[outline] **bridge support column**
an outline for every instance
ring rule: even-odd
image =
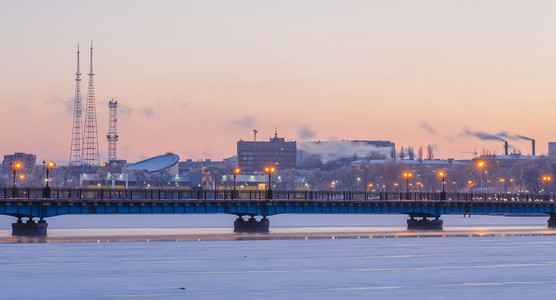
[[[12,223],[12,236],[43,236],[47,235],[47,229],[48,225],[44,219],[40,219],[37,223],[31,218],[25,223],[18,217],[17,223]]]
[[[556,228],[556,214],[550,214],[550,217],[547,222],[548,223],[548,227],[551,228]]]
[[[238,216],[234,223],[234,232],[252,232],[250,233],[259,232],[269,232],[269,220],[265,217],[258,221],[252,215],[246,222],[243,218],[243,216]]]
[[[408,230],[442,230],[443,228],[443,220],[442,220],[437,216],[433,218],[435,219],[427,219],[427,216],[420,216],[410,215],[410,219],[407,220]],[[420,217],[422,219],[416,219]]]

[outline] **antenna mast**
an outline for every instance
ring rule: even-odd
[[[93,64],[93,49],[92,42],[91,40],[90,57],[90,66],[89,79],[86,108],[85,113],[84,131],[83,150],[83,162],[88,165],[95,167],[99,165],[98,139],[97,130],[96,109],[95,98]]]
[[[117,160],[117,143],[118,139],[117,130],[117,107],[118,103],[113,97],[112,100],[108,102],[109,108],[109,131],[107,135],[108,147],[108,161],[111,162]]]
[[[75,87],[74,110],[73,120],[72,139],[70,152],[69,167],[75,167],[83,165],[82,156],[82,109],[81,96],[80,85],[81,81],[80,64],[80,56],[79,45],[78,43],[77,52],[77,69],[75,81],[76,83]]]

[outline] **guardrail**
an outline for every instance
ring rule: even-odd
[[[351,201],[503,201],[526,202],[535,201],[550,202],[554,201],[554,194],[502,193],[446,193],[444,198],[442,193],[430,192],[389,192],[324,191],[288,191],[274,190],[270,193],[265,190],[248,191],[240,190],[208,190],[160,189],[103,189],[33,188],[24,188],[2,187],[0,191],[0,199],[72,199],[95,200],[263,200],[267,199],[282,200]]]

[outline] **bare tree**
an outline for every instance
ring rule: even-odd
[[[418,159],[421,163],[423,159],[423,148],[421,145],[418,150]]]
[[[377,151],[370,151],[365,157],[366,160],[384,160],[388,157],[387,156]]]
[[[414,160],[415,156],[414,148],[412,146],[408,146],[407,149],[408,153],[408,157],[410,160]]]
[[[434,158],[434,152],[433,147],[429,144],[427,147],[427,159],[429,160],[433,160]]]

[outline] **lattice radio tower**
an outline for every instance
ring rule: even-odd
[[[117,160],[117,143],[118,139],[117,130],[117,107],[118,103],[113,97],[112,100],[108,102],[109,108],[109,131],[107,135],[108,147],[108,160],[109,162]]]
[[[91,40],[90,57],[90,67],[87,100],[85,111],[84,129],[83,150],[82,159],[85,165],[96,167],[99,165],[99,157],[98,140],[97,129],[96,110],[94,86],[93,59],[93,49],[92,42]]]
[[[80,87],[81,83],[80,62],[79,54],[80,56],[79,45],[78,43],[77,52],[77,69],[75,81],[76,83],[75,89],[74,108],[73,122],[72,137],[69,163],[70,167],[75,167],[83,165],[82,156],[82,111],[81,94]]]

